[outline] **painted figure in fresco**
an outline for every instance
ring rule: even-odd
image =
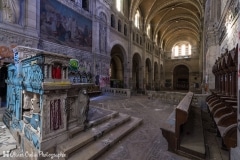
[[[70,41],[72,41],[71,36],[72,32],[71,34],[72,22],[72,18],[70,17],[69,16],[66,20],[65,27],[66,25],[66,38]]]
[[[21,4],[22,0],[1,0],[2,6],[3,21],[17,24],[20,24],[21,10]]]
[[[100,50],[103,54],[106,50],[106,27],[105,27],[102,25],[100,25],[100,30],[99,35],[100,33],[100,40],[99,38],[100,42]]]
[[[63,25],[61,21],[57,21],[56,28],[57,33],[59,41],[60,40],[61,41],[65,41],[66,30]]]

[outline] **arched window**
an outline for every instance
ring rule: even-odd
[[[117,11],[121,12],[122,14],[123,10],[123,0],[116,0],[116,7]]]
[[[122,26],[121,28],[122,24],[121,26],[121,20],[118,20],[118,31],[121,32],[122,28],[121,30]]]
[[[183,58],[189,58],[191,54],[192,50],[191,51],[192,47],[190,43],[185,41],[182,41],[177,43],[173,46],[172,51],[172,59]]]
[[[150,39],[151,33],[151,28],[150,24],[148,24],[147,29],[147,34]]]
[[[158,35],[156,35],[155,37],[155,41],[157,44],[158,40]]]
[[[181,55],[184,56],[186,55],[186,46],[187,45],[183,44],[181,46]]]
[[[124,35],[127,36],[127,25],[125,23],[124,28]]]
[[[135,16],[134,23],[136,28],[137,27],[139,30],[140,26],[140,15],[139,10],[137,10]]]
[[[89,11],[89,0],[82,0],[82,8],[87,11]]]
[[[179,56],[179,52],[178,54],[179,48],[178,50],[179,46],[175,46],[174,49],[174,55],[175,57]]]
[[[115,28],[115,18],[113,14],[111,16],[111,27]]]

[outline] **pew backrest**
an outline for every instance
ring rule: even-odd
[[[192,92],[188,92],[186,96],[182,99],[176,108],[176,112],[175,117],[176,115],[175,129],[175,133],[176,137],[179,137],[180,133],[180,129],[181,125],[185,123],[187,121],[188,117],[188,115],[191,104],[193,98],[193,94]]]

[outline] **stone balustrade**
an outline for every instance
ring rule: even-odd
[[[107,88],[102,88],[102,93],[106,94],[107,95],[121,96],[126,97],[131,97],[131,90],[130,89],[116,88],[109,88],[105,87]]]
[[[147,91],[146,94],[148,95],[149,99],[154,99],[159,98],[161,101],[177,105],[184,97],[186,94],[187,93],[179,92],[163,91]],[[198,106],[203,107],[204,103],[203,103],[205,99],[208,95],[206,94],[194,94],[193,101],[192,99],[192,104]]]

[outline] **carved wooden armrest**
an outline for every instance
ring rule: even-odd
[[[213,116],[214,118],[218,118],[225,114],[233,112],[232,108],[225,106],[221,108],[219,108],[214,112]]]
[[[221,102],[217,104],[210,108],[209,109],[212,114],[214,114],[214,113],[217,109],[225,107],[225,104]]]
[[[226,127],[232,125],[232,124],[237,123],[237,114],[235,112],[231,112],[231,114],[226,114],[220,117],[218,122],[217,125],[220,126]]]
[[[237,123],[235,123],[231,125],[227,127],[226,127],[222,135],[223,142],[226,146],[228,149],[233,148],[235,148],[237,145]]]
[[[218,124],[220,120],[224,118],[232,115],[234,113],[232,112],[228,113],[225,113],[223,114],[219,117],[214,117],[214,120],[216,124]]]

